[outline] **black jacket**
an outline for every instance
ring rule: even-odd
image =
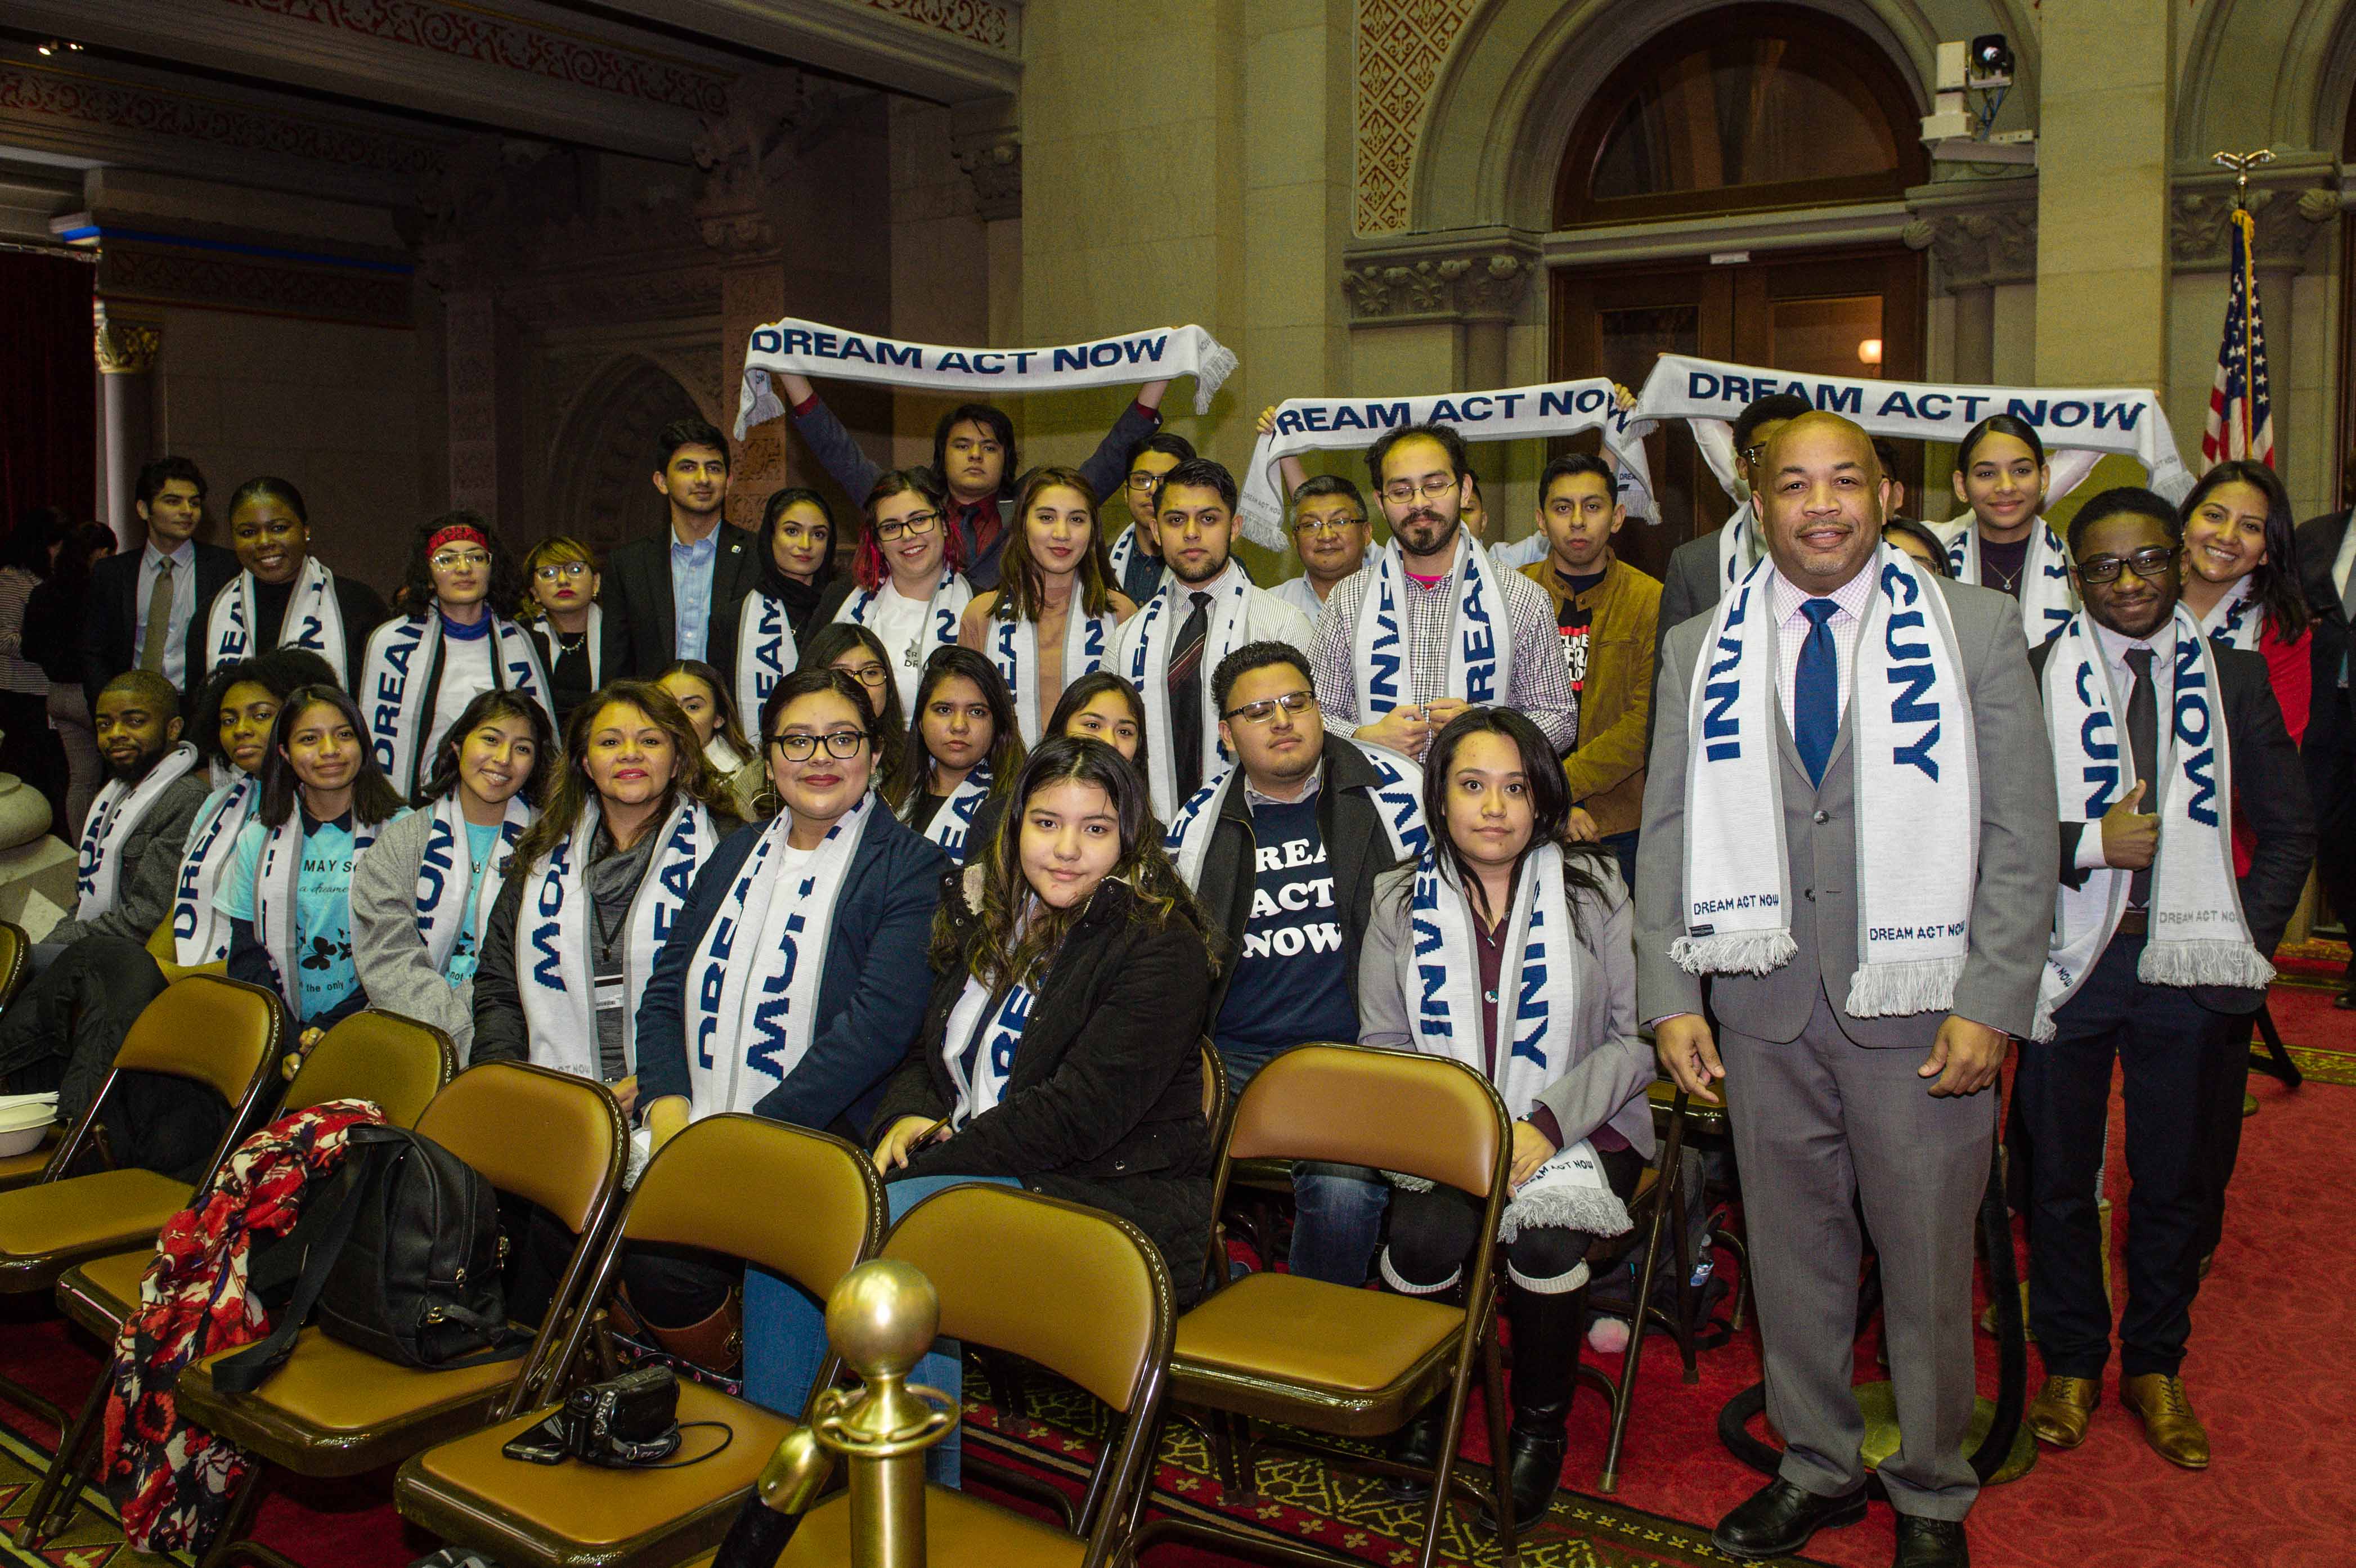
[[[2297,529],[2297,549],[2303,592],[2312,617],[2310,649],[2314,705],[2337,699],[2341,665],[2351,646],[2351,632],[2341,596],[2333,577],[2333,569],[2350,525],[2351,513],[2345,510],[2311,518]]]
[[[659,534],[628,540],[609,551],[604,562],[601,592],[603,651],[601,675],[606,682],[626,677],[650,679],[678,656],[670,557],[671,534],[667,524]],[[724,671],[732,671],[742,601],[762,576],[759,540],[752,532],[723,523],[718,528],[705,643],[705,659]]]
[[[137,665],[138,650],[134,644],[140,611],[136,602],[145,546],[103,559],[93,565],[81,639],[81,677],[90,707],[94,714],[98,698],[109,680]],[[196,581],[193,606],[185,636],[185,701],[201,688],[205,624],[213,597],[240,570],[233,551],[198,541],[194,544]]]
[[[1103,882],[1051,964],[1027,1021],[1004,1099],[945,1142],[924,1147],[896,1177],[983,1175],[1016,1178],[1027,1188],[1104,1210],[1140,1225],[1162,1251],[1183,1304],[1198,1291],[1210,1221],[1210,1134],[1202,1112],[1200,1043],[1207,1015],[1212,965],[1200,933],[1180,917],[1156,928],[1140,920],[1136,899],[1124,882]],[[969,977],[962,965],[937,977],[918,1044],[886,1087],[870,1142],[903,1116],[945,1117],[955,1104],[955,1089],[943,1052],[948,1019]],[[952,880],[942,893],[944,911],[965,912],[958,880]]]
[[[365,662],[368,645],[372,633],[390,616],[382,597],[369,583],[330,570],[337,609],[343,624],[348,690],[356,687]],[[283,609],[279,622],[257,632],[252,646],[261,652],[277,648],[284,628]],[[198,621],[209,620],[210,599],[198,607]],[[205,677],[191,676],[190,690],[200,693]],[[201,648],[203,633],[200,627],[198,633]]]
[[[2254,944],[2261,955],[2272,955],[2303,893],[2317,846],[2314,820],[2297,751],[2287,734],[2263,655],[2211,644],[2231,749],[2233,814],[2252,830],[2254,839],[2250,870],[2237,884]],[[2252,1014],[2265,1001],[2264,989],[2199,986],[2190,991],[2202,1007],[2222,1014]],[[2066,887],[2081,887],[2090,873],[2075,865],[2084,825],[2066,821],[2060,826],[2060,879]],[[2029,650],[2032,673],[2040,681],[2054,644],[2049,643]]]
[[[1369,793],[1376,777],[1364,752],[1344,739],[1327,733],[1323,747],[1323,771],[1317,798],[1318,828],[1328,859],[1343,934],[1343,950],[1355,997],[1360,943],[1368,923],[1375,879],[1396,864],[1379,805]],[[1240,944],[1248,922],[1256,882],[1256,842],[1247,791],[1239,787],[1228,789],[1201,872],[1198,894],[1225,933],[1230,955]],[[1215,984],[1208,1017],[1216,1021],[1233,968],[1229,965]]]

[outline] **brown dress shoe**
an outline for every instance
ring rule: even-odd
[[[2122,1380],[2121,1403],[2142,1419],[2147,1439],[2155,1450],[2172,1464],[2190,1469],[2204,1469],[2210,1463],[2210,1445],[2207,1432],[2194,1413],[2181,1378],[2162,1374],[2145,1374]]]
[[[2084,1440],[2093,1413],[2100,1400],[2100,1381],[2065,1376],[2048,1376],[2025,1416],[2029,1428],[2037,1439],[2059,1448],[2075,1448]]]

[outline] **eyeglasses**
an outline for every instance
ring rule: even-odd
[[[2147,580],[2159,577],[2181,552],[2178,547],[2152,547],[2134,553],[2131,557],[2100,556],[2078,564],[2078,574],[2083,581],[2100,584],[2112,582],[2120,577],[2124,570],[2131,566],[2136,575]]]
[[[838,666],[831,667],[872,688],[882,687],[890,677],[890,671],[877,663],[856,667]]]
[[[773,737],[770,743],[789,762],[807,762],[816,755],[821,744],[829,754],[839,759],[847,759],[856,755],[867,741],[866,733],[854,730],[837,730],[820,736],[805,733],[786,734]]]
[[[1142,493],[1151,491],[1163,475],[1145,471],[1137,471],[1129,475],[1126,483],[1129,489]]]
[[[1739,456],[1747,464],[1755,466],[1759,463],[1766,449],[1767,443],[1758,442],[1739,450]]]
[[[534,575],[536,580],[542,582],[553,582],[565,579],[578,579],[588,574],[592,568],[586,563],[578,560],[556,564],[545,564],[535,569]],[[457,560],[436,558],[434,564],[447,567],[458,564]]]
[[[1321,534],[1341,534],[1353,528],[1362,526],[1364,519],[1339,515],[1322,517],[1304,517],[1295,521],[1294,531],[1300,535]]]
[[[487,550],[474,549],[439,551],[430,558],[430,564],[434,570],[450,571],[466,568],[486,569],[490,565],[491,556]]]
[[[940,522],[942,515],[938,512],[924,512],[908,516],[905,518],[878,522],[873,529],[879,540],[887,542],[898,539],[904,535],[919,536],[930,534]]]
[[[1270,722],[1280,708],[1288,715],[1298,715],[1317,707],[1317,699],[1310,690],[1300,690],[1275,698],[1246,704],[1221,714],[1222,719],[1240,719],[1248,723],[1258,725]]]
[[[1432,500],[1459,487],[1461,482],[1457,477],[1447,475],[1431,475],[1419,485],[1415,481],[1403,480],[1387,483],[1381,487],[1385,498],[1396,504],[1408,504],[1419,496],[1426,500]]]

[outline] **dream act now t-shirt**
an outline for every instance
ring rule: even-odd
[[[1214,1037],[1233,1074],[1248,1074],[1281,1051],[1312,1040],[1355,1041],[1358,1026],[1333,880],[1317,817],[1317,795],[1293,804],[1255,803],[1251,813],[1257,849],[1251,910],[1231,963],[1232,975]]]

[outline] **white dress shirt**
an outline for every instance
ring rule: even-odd
[[[1803,607],[1811,597],[1830,597],[1840,606],[1826,623],[1834,636],[1837,665],[1837,713],[1845,714],[1851,689],[1857,636],[1872,587],[1873,576],[1869,562],[1829,595],[1814,595],[1789,581],[1772,564],[1769,568],[1770,602],[1777,620],[1778,689],[1785,722],[1795,729],[1795,693],[1797,667],[1802,648],[1812,628]],[[1704,649],[1705,667],[1709,650]]]

